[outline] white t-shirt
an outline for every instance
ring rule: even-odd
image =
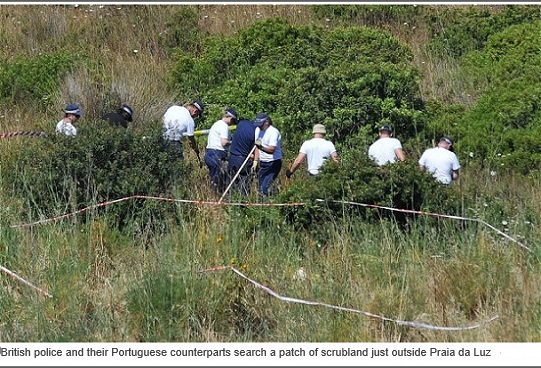
[[[255,131],[255,139],[261,139],[263,147],[276,146],[275,150],[273,154],[269,154],[259,150],[259,155],[260,161],[265,162],[269,162],[277,160],[282,158],[281,143],[281,135],[279,131],[273,126],[271,125],[264,131],[257,127]]]
[[[452,181],[452,171],[459,170],[460,166],[458,159],[454,152],[452,152],[444,148],[438,147],[434,148],[429,148],[424,152],[419,160],[419,164],[425,167],[427,171],[431,173],[439,182],[446,184],[450,184]]]
[[[326,140],[323,138],[312,138],[312,139],[305,141],[300,148],[299,152],[305,154],[307,158],[307,168],[309,173],[313,175],[319,174],[319,171],[326,159],[330,157],[332,153],[336,152],[334,144],[330,141]]]
[[[396,161],[397,157],[395,151],[398,148],[402,149],[401,142],[397,138],[389,137],[382,137],[377,140],[369,147],[368,154],[380,167],[388,163],[392,163]]]
[[[164,113],[163,134],[164,139],[175,141],[181,141],[184,132],[188,136],[194,136],[195,123],[188,109],[183,106],[173,105]]]
[[[222,120],[218,120],[210,128],[207,140],[207,144],[206,149],[213,149],[218,150],[225,151],[224,145],[223,147],[220,139],[225,139],[230,140],[229,127],[226,122]]]
[[[77,129],[69,122],[67,122],[63,120],[62,120],[57,123],[56,128],[56,132],[58,133],[62,133],[68,136],[76,136],[77,134]]]

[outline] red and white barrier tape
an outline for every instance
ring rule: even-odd
[[[38,137],[45,136],[45,133],[40,131],[41,132],[35,131],[14,131],[16,132],[12,132],[4,133],[0,134],[0,139],[13,137],[18,136],[31,136]]]
[[[44,290],[40,288],[35,286],[13,272],[2,266],[0,266],[0,271],[4,272],[13,278],[24,283],[25,284],[31,287],[38,292],[43,295],[51,298],[52,296]]]
[[[186,203],[198,205],[225,206],[229,206],[272,207],[297,206],[302,206],[306,203],[259,203],[237,202],[218,202],[214,201],[192,200],[177,199],[173,198],[159,197],[140,195],[135,195],[110,201],[106,201],[93,205],[84,208],[73,212],[58,216],[29,223],[11,225],[12,228],[27,227],[60,220],[79,214],[83,213],[89,210],[128,200],[136,199],[155,200],[179,203]]]
[[[106,201],[86,207],[77,211],[59,216],[24,224],[11,225],[11,228],[28,227],[45,223],[53,222],[80,214],[89,210],[128,200],[136,199],[155,200],[179,203],[186,203],[198,205],[225,206],[266,207],[282,207],[303,206],[307,204],[302,202],[282,203],[261,203],[239,202],[223,202],[196,200],[189,200],[161,197],[139,195],[135,195],[110,201]],[[430,212],[413,210],[401,209],[383,206],[347,201],[330,200],[327,202],[339,203],[359,206],[382,209],[399,212],[417,214],[436,217],[477,222],[483,224],[509,240],[515,243],[524,249],[533,252],[530,248],[510,236],[484,221],[480,219],[434,213]],[[317,202],[326,202],[322,199],[316,199]]]
[[[521,247],[531,252],[533,251],[528,247],[512,237],[496,228],[488,223],[480,219],[449,215],[428,212],[424,211],[410,210],[400,209],[389,207],[376,205],[366,204],[356,202],[344,201],[331,200],[327,202],[329,202],[347,204],[365,207],[376,208],[383,209],[391,211],[417,214],[431,216],[445,218],[459,220],[471,221],[480,223],[490,228],[495,231],[499,234],[515,243]],[[316,199],[316,201],[321,202],[326,202],[325,200],[321,199]]]
[[[229,269],[238,275],[251,283],[256,287],[277,298],[283,301],[308,305],[315,305],[353,313],[362,314],[368,317],[379,319],[383,321],[392,322],[397,324],[420,329],[425,329],[443,331],[457,331],[477,329],[483,325],[495,320],[500,317],[497,315],[486,320],[479,324],[468,326],[436,326],[421,322],[409,321],[394,319],[371,313],[351,308],[338,306],[326,303],[311,301],[283,296],[279,294],[267,287],[253,280],[242,273],[238,270],[231,266],[219,266],[213,268],[197,271],[200,273],[221,271]]]

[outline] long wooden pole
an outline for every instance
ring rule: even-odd
[[[251,150],[249,154],[247,156],[245,160],[231,181],[219,200],[218,203],[221,203],[223,199],[233,184],[240,174],[240,173],[250,158],[250,157],[255,150],[257,146],[254,146]]]

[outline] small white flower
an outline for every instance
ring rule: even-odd
[[[135,54],[137,54],[139,51],[140,50],[134,49],[133,52]]]
[[[491,171],[490,174],[490,175],[494,177],[495,175],[496,177],[496,172],[495,171]]]
[[[500,157],[503,155],[500,153],[498,153],[497,156]]]
[[[306,274],[302,267],[301,268],[297,270],[294,276],[294,279],[297,280],[301,280],[301,281],[306,279]]]
[[[328,18],[325,19],[326,22],[330,22],[330,19]]]
[[[508,222],[504,220],[503,222],[502,220],[502,225],[505,226],[509,225],[508,224]]]
[[[469,155],[469,157],[473,158],[474,157],[474,153],[472,152],[470,152]]]

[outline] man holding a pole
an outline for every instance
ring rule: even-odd
[[[254,162],[253,162],[255,147],[255,135],[256,123],[250,120],[244,119],[238,122],[232,141],[230,148],[230,154],[228,162],[228,172],[229,176],[233,181],[232,186],[244,196],[248,196],[251,186],[251,173]]]

